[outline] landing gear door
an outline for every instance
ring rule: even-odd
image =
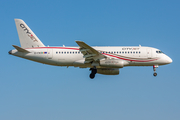
[[[53,55],[53,49],[47,49],[47,57],[48,59],[52,59]]]
[[[148,59],[152,58],[152,50],[151,49],[147,49],[147,58],[150,58]]]

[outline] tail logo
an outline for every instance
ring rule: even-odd
[[[35,38],[29,31],[25,26],[24,24],[20,24],[20,26],[25,32],[26,30],[26,34],[33,40],[34,43],[35,41],[38,42],[37,38],[36,40]]]

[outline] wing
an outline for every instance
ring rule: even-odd
[[[81,41],[76,41],[76,42],[80,47],[80,49],[81,53],[85,56],[83,56],[85,59],[85,63],[89,63],[95,61],[99,61],[99,60],[107,57],[105,56],[98,51],[91,47],[85,43]]]

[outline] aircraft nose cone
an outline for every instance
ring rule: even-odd
[[[169,57],[167,57],[166,60],[168,64],[172,63],[174,61]]]

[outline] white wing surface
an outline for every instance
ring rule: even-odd
[[[106,56],[105,56],[98,51],[91,47],[85,43],[81,41],[76,41],[76,43],[80,46],[80,50],[81,52],[84,56],[83,57],[85,58],[85,62],[88,63],[99,61],[101,59],[106,58]]]

